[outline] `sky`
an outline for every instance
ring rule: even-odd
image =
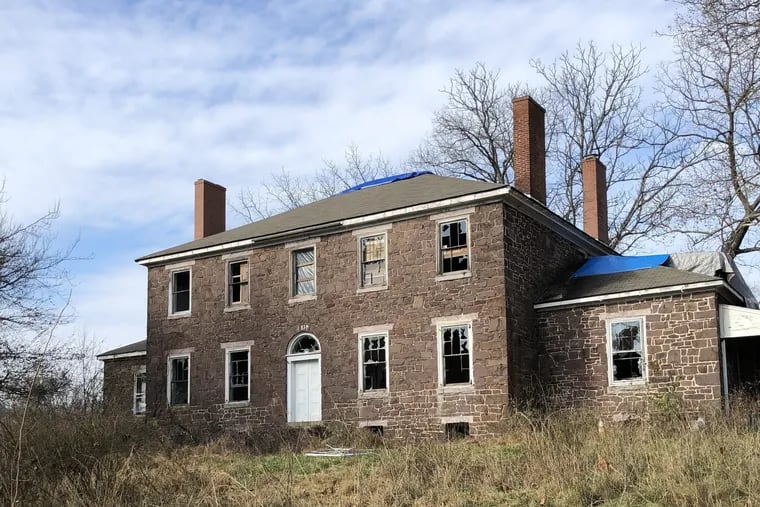
[[[468,69],[478,61],[500,71],[504,81],[539,82],[529,63],[534,57],[549,62],[578,43],[593,40],[601,46],[643,44],[645,64],[654,67],[671,53],[670,40],[655,35],[671,21],[674,4],[661,1],[381,1],[150,1],[143,2],[3,0],[0,4],[0,174],[5,180],[3,211],[25,224],[59,204],[61,215],[54,225],[60,246],[76,242],[75,260],[67,265],[73,280],[71,307],[77,318],[60,333],[89,335],[105,350],[145,338],[147,269],[133,262],[139,256],[193,239],[193,182],[200,177],[227,186],[229,204],[244,187],[254,189],[280,169],[299,174],[315,172],[325,160],[340,160],[350,143],[366,154],[380,153],[393,163],[403,162],[429,131],[432,112],[443,104],[442,90],[456,69]],[[242,223],[228,208],[228,227]]]

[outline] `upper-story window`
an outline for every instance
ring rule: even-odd
[[[228,262],[228,271],[227,282],[228,292],[227,301],[229,306],[236,305],[247,305],[249,302],[249,265],[247,260],[236,260]]]
[[[644,382],[646,361],[644,350],[645,343],[644,322],[644,317],[634,317],[614,320],[609,323],[608,332],[608,363],[610,384],[630,384]]]
[[[383,287],[387,286],[387,264],[386,241],[386,233],[362,237],[359,239],[360,245],[360,285],[362,288]]]
[[[307,296],[316,294],[316,268],[315,247],[312,246],[307,248],[292,250],[292,296]]]
[[[191,269],[186,269],[173,271],[171,274],[170,287],[170,314],[175,314],[190,313],[191,305]]]
[[[469,233],[468,235],[469,226],[467,217],[455,220],[443,222],[439,222],[439,269],[441,274],[452,273],[470,270]]]

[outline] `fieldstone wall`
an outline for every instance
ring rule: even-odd
[[[477,206],[470,214],[471,276],[437,281],[437,224],[430,216],[395,222],[387,231],[389,288],[370,292],[358,292],[357,237],[350,232],[316,237],[317,294],[315,299],[289,303],[290,250],[284,245],[256,248],[246,254],[250,264],[251,307],[236,311],[225,310],[225,258],[218,256],[196,259],[192,265],[192,315],[180,318],[168,317],[170,271],[163,265],[148,269],[148,412],[155,415],[243,429],[267,425],[283,425],[287,422],[286,351],[291,338],[303,330],[314,334],[321,343],[322,415],[324,421],[337,420],[361,424],[384,423],[386,436],[442,435],[445,422],[467,421],[473,435],[486,435],[501,417],[508,398],[506,347],[505,241],[502,203]],[[472,322],[473,385],[439,387],[436,325],[430,319],[463,315],[477,316]],[[390,324],[388,358],[389,390],[361,395],[358,386],[358,337],[353,328]],[[243,405],[224,405],[224,351],[220,343],[251,341],[251,401]],[[172,350],[188,350],[190,354],[190,407],[168,407],[166,397],[167,357]]]
[[[554,404],[560,406],[589,406],[597,408],[603,413],[618,417],[639,416],[650,410],[658,410],[675,401],[690,411],[714,410],[720,408],[720,370],[718,354],[718,307],[715,293],[700,293],[651,298],[641,301],[603,304],[553,310],[539,311],[537,321],[541,339],[547,348],[541,358],[541,368],[548,372],[546,390]],[[608,379],[607,322],[610,318],[645,317],[646,383],[642,385],[622,386],[610,386]]]
[[[119,359],[111,359],[103,361],[103,387],[104,405],[107,411],[112,413],[133,415],[134,378],[137,372],[146,366],[146,358],[144,356]]]
[[[572,243],[537,223],[511,207],[503,206],[505,231],[504,266],[507,301],[508,350],[511,394],[514,399],[534,403],[539,401],[541,380],[538,359],[543,350],[544,343],[537,337],[534,304],[549,285],[565,278],[583,263],[585,256]]]

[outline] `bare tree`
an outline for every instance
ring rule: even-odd
[[[429,168],[441,173],[484,181],[506,184],[512,183],[514,175],[512,164],[513,145],[512,98],[530,93],[526,86],[518,84],[501,85],[498,71],[491,71],[482,63],[478,63],[470,70],[456,70],[447,87],[441,91],[446,97],[446,104],[434,113],[432,132],[411,157],[411,164],[423,168]]]
[[[323,166],[312,176],[298,176],[283,169],[278,173],[270,174],[270,180],[257,189],[243,189],[238,196],[237,204],[231,206],[233,210],[245,220],[251,222],[334,195],[350,187],[392,174],[393,170],[389,162],[382,154],[363,156],[356,145],[352,144],[345,150],[344,161],[340,163],[330,160],[323,161]]]
[[[53,347],[43,352],[40,344],[47,331],[56,323],[60,322],[59,309],[62,305],[62,291],[70,283],[64,265],[71,257],[72,246],[66,249],[55,248],[52,227],[59,214],[57,206],[35,221],[24,225],[15,223],[5,211],[0,209],[0,403],[28,394],[32,389],[34,398],[42,398],[65,387],[66,380],[57,361],[63,358],[61,349]],[[32,382],[32,373],[39,371],[36,384]],[[0,208],[5,202],[0,198]],[[64,320],[71,315],[63,315]]]
[[[680,176],[684,169],[694,163],[694,155],[679,136],[681,116],[666,113],[657,103],[646,104],[643,98],[644,91],[640,81],[646,72],[641,63],[642,48],[613,46],[606,52],[600,51],[593,42],[578,45],[574,52],[566,52],[548,66],[539,60],[532,61],[533,67],[544,79],[548,104],[554,118],[550,126],[552,143],[548,150],[549,166],[548,206],[577,226],[582,226],[582,202],[583,198],[581,160],[588,155],[597,155],[606,164],[610,225],[610,246],[620,251],[628,250],[641,237],[652,237],[665,232],[676,211],[671,204],[680,184]]]
[[[695,150],[705,153],[705,160],[689,172],[691,184],[681,203],[681,219],[674,229],[688,236],[694,244],[702,247],[717,246],[730,257],[760,251],[760,234],[757,227],[760,220],[760,2],[753,0],[680,0],[683,9],[677,16],[668,34],[673,39],[678,59],[664,69],[662,80],[671,106],[687,119],[686,134]]]

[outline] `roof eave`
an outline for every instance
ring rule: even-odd
[[[725,290],[733,295],[743,301],[743,298],[723,280],[717,279],[713,281],[690,283],[649,289],[645,289],[590,296],[587,297],[537,303],[533,305],[535,310],[552,310],[580,306],[586,306],[615,301],[650,297],[655,296],[692,292],[703,290]]]
[[[136,259],[136,263],[147,266],[223,252],[249,246],[276,243],[295,240],[301,237],[321,233],[348,230],[373,223],[401,217],[409,217],[448,207],[478,203],[501,199],[540,222],[554,232],[567,237],[591,255],[619,255],[613,249],[595,239],[549,210],[545,205],[509,186],[505,186],[495,189],[476,192],[440,200],[342,220],[308,227],[279,232],[274,234],[194,249],[163,255],[147,256]]]
[[[138,357],[147,356],[147,351],[135,351],[131,352],[112,354],[108,354],[108,353],[95,356],[97,359],[103,361],[117,359],[121,359]]]

